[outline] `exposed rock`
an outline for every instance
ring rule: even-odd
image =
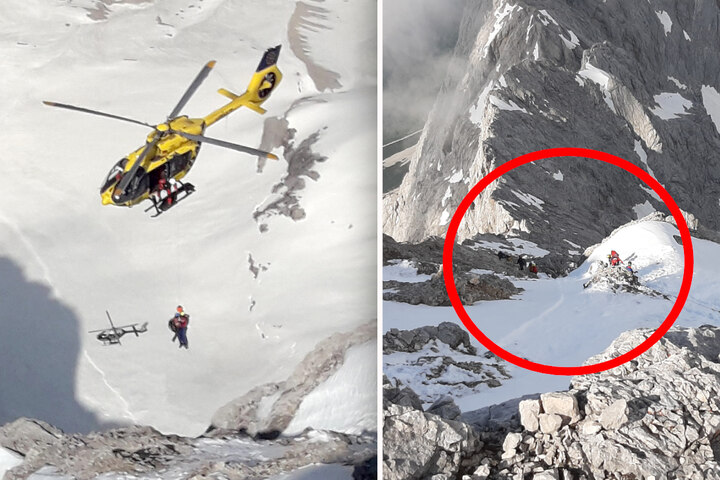
[[[58,441],[62,436],[62,431],[45,422],[26,418],[20,418],[20,419],[0,427],[0,446],[12,450],[26,456],[32,449],[41,449]]]
[[[459,408],[450,396],[444,396],[433,403],[426,411],[448,420],[455,420],[460,416],[461,412]]]
[[[270,383],[259,386],[252,389],[244,395],[233,400],[216,411],[211,420],[211,429],[232,430],[248,433],[250,435],[254,435],[264,427],[266,419],[260,415],[258,411],[264,401],[270,401],[275,395],[279,395],[284,389],[284,382],[282,383]]]
[[[564,424],[575,424],[581,417],[578,402],[576,397],[570,393],[560,392],[554,392],[552,393],[542,394],[540,400],[543,412],[549,414],[558,414],[562,419]]]
[[[391,403],[403,406],[408,406],[418,410],[423,411],[423,405],[422,401],[416,393],[411,388],[407,387],[400,388],[392,386],[386,376],[383,377],[383,393],[385,400]]]
[[[410,407],[388,404],[384,410],[384,425],[383,429],[384,449],[383,469],[385,480],[401,480],[413,478],[431,478],[435,475],[444,475],[440,478],[456,478],[466,469],[465,463],[481,450],[483,445],[477,433],[467,424],[445,420],[438,416],[416,410]]]
[[[300,363],[288,379],[280,383],[270,383],[256,387],[242,396],[221,407],[212,418],[212,423],[207,434],[214,435],[214,430],[243,432],[266,439],[273,439],[280,435],[290,423],[305,396],[326,380],[343,365],[346,351],[353,346],[372,341],[376,334],[376,324],[374,320],[359,327],[355,331],[344,333],[337,333],[321,341]],[[262,404],[271,408],[261,408]]]
[[[539,428],[540,401],[535,399],[521,401],[519,404],[519,410],[521,423],[527,431],[534,432],[538,430]]]
[[[604,410],[600,416],[599,421],[600,425],[606,430],[616,430],[628,422],[628,406],[626,400],[621,399],[614,402]]]
[[[515,449],[519,446],[522,440],[523,436],[519,433],[509,433],[506,437],[503,443],[503,452],[507,452],[512,450],[514,455]]]
[[[537,473],[531,478],[534,480],[560,480],[560,478],[557,470],[555,469],[551,469],[553,470],[547,470],[543,472],[539,473]]]
[[[462,327],[450,322],[444,322],[437,326],[427,326],[409,330],[391,329],[383,335],[384,367],[385,374],[393,383],[394,387],[385,394],[400,398],[402,396],[403,386],[409,386],[417,393],[421,401],[428,407],[448,395],[457,398],[501,385],[501,381],[510,377],[505,370],[505,362],[489,352],[479,356],[470,341],[469,333]],[[418,408],[412,396],[408,394],[405,402],[394,401],[394,403],[411,405]],[[442,408],[442,414],[455,419],[455,408]]]
[[[425,326],[410,330],[391,329],[383,335],[383,353],[388,354],[394,352],[418,352],[434,338],[446,344],[452,349],[462,353],[473,355],[477,354],[475,347],[471,345],[469,334],[467,330],[457,324],[450,322],[443,322],[436,326]]]
[[[25,457],[24,462],[6,473],[5,480],[22,480],[42,468],[51,469],[52,473],[80,480],[89,480],[106,474],[114,478],[154,477],[161,471],[164,478],[204,479],[209,478],[266,478],[284,474],[318,463],[336,463],[354,466],[359,478],[376,478],[362,475],[373,467],[367,463],[376,455],[374,436],[353,436],[328,432],[307,431],[301,436],[279,439],[274,442],[255,441],[246,437],[229,434],[212,439],[201,438],[191,439],[170,435],[164,435],[148,427],[132,427],[85,435],[63,435],[51,445],[30,450]],[[237,455],[244,451],[254,452],[247,456]]]
[[[540,431],[545,434],[549,434],[556,433],[560,429],[563,424],[563,418],[559,415],[551,413],[541,413],[539,416],[539,421]]]
[[[585,480],[596,479],[617,480],[654,478],[659,479],[720,480],[720,387],[717,380],[720,376],[720,327],[706,326],[694,329],[673,328],[653,347],[637,359],[609,371],[572,378],[571,391],[544,396],[542,400],[534,399],[518,400],[503,407],[494,406],[503,416],[490,422],[487,406],[483,411],[464,413],[459,417],[466,427],[474,429],[484,447],[468,449],[458,456],[446,454],[442,469],[432,473],[447,475],[451,478],[473,477],[475,471],[482,467],[482,473],[489,480],[516,478],[553,478]],[[649,328],[623,333],[605,352],[587,361],[594,363],[614,358],[641,343],[653,333]],[[420,431],[437,431],[438,426],[430,427],[427,423],[446,421],[433,416],[425,416],[422,421],[414,418]],[[528,424],[537,412],[540,432],[525,428],[520,422],[525,415]],[[386,437],[385,448],[402,437]],[[453,422],[453,432],[466,431]],[[565,413],[547,413],[544,406]],[[509,405],[514,405],[515,416],[506,411]],[[397,478],[421,478],[424,474],[417,475]],[[447,461],[455,462],[454,467],[448,466]]]
[[[383,281],[384,290],[383,299],[387,301],[396,301],[414,305],[423,304],[433,306],[451,306],[443,276],[437,276],[424,282],[411,283],[394,281]],[[506,299],[522,291],[507,279],[491,274],[476,275],[472,274],[456,274],[454,278],[457,291],[463,305],[471,305],[479,301]]]

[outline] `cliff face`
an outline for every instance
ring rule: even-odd
[[[656,1],[596,1],[496,0],[492,2],[469,2],[446,81],[426,124],[401,186],[384,197],[384,232],[399,241],[418,242],[430,236],[444,234],[454,210],[472,186],[496,166],[524,153],[552,147],[586,147],[615,154],[645,169],[663,184],[683,210],[693,213],[703,225],[716,230],[720,225],[717,209],[720,189],[720,59],[715,48],[720,42],[720,6],[713,0],[686,2]],[[617,167],[586,159],[552,158],[518,168],[491,185],[471,206],[458,233],[459,241],[479,233],[520,234],[544,246],[565,239],[585,247],[604,238],[614,227],[664,207],[657,197],[635,177]]]

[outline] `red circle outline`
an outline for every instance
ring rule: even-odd
[[[617,156],[604,152],[590,149],[569,147],[544,149],[519,156],[497,167],[480,180],[461,201],[449,224],[443,250],[443,272],[446,289],[452,306],[465,326],[476,339],[492,352],[504,359],[518,366],[535,372],[559,375],[581,375],[601,372],[619,366],[636,358],[657,343],[671,327],[683,309],[691,288],[694,260],[691,236],[681,211],[674,200],[659,182],[639,167]],[[580,157],[593,159],[617,166],[636,176],[658,194],[673,216],[680,232],[684,256],[684,268],[681,286],[673,307],[665,320],[650,337],[630,351],[613,359],[594,364],[575,367],[566,367],[547,365],[530,361],[508,352],[490,340],[474,323],[465,310],[455,286],[452,264],[453,252],[458,230],[463,217],[474,200],[491,183],[506,173],[522,165],[551,157]]]

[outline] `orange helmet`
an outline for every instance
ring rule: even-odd
[[[176,310],[177,310],[178,313],[182,313],[183,311],[183,307],[180,305],[178,305]]]

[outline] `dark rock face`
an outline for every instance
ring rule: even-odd
[[[441,276],[437,276],[432,279],[424,282],[412,283],[389,281],[383,282],[383,287],[386,291],[382,294],[385,301],[393,301],[407,303],[414,305],[423,304],[433,306],[451,306],[450,300],[447,294],[445,282]],[[478,275],[468,274],[455,275],[455,283],[459,297],[464,305],[471,305],[476,302],[484,300],[494,300],[507,299],[523,290],[514,286],[510,281],[491,274]]]
[[[469,335],[467,331],[461,327],[451,322],[443,322],[437,326],[426,326],[411,330],[407,330],[391,329],[383,335],[383,353],[388,354],[395,352],[415,352],[419,351],[432,340],[436,339],[448,345],[451,349],[472,355],[477,355],[476,348],[471,345]]]
[[[688,2],[582,1],[550,3],[543,0],[496,0],[492,2],[468,2],[454,56],[459,67],[449,72],[417,147],[418,151],[400,187],[384,197],[384,232],[399,241],[418,242],[434,235],[443,235],[454,210],[473,185],[494,168],[522,154],[546,148],[571,146],[597,149],[617,155],[651,173],[664,185],[683,210],[691,212],[710,230],[720,229],[717,199],[720,195],[720,126],[713,122],[711,100],[717,96],[720,61],[713,51],[720,42],[717,20],[720,8],[715,0]],[[642,205],[664,211],[664,207],[637,178],[612,165],[586,159],[554,157],[510,171],[475,200],[460,227],[458,242],[481,233],[518,234],[559,255],[585,248],[604,238],[614,228],[638,217],[634,207]],[[564,239],[581,247],[573,248]]]

